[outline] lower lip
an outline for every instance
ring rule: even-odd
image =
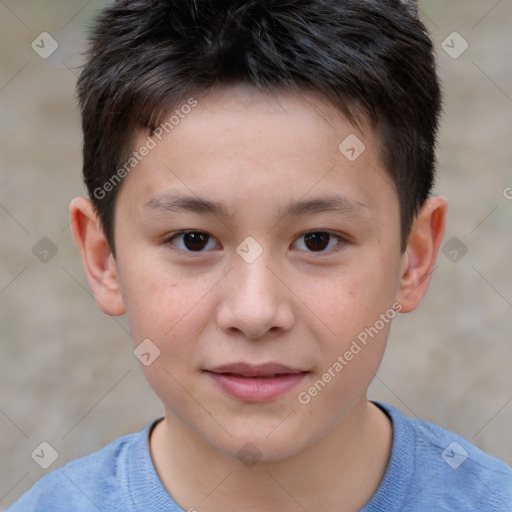
[[[248,378],[231,374],[219,374],[207,372],[210,377],[219,385],[221,389],[229,395],[237,399],[248,402],[264,402],[273,400],[282,396],[295,387],[305,376],[306,372],[279,375],[271,378],[255,377]]]

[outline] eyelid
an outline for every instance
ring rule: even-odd
[[[211,240],[214,240],[219,247],[221,247],[221,245],[216,238],[208,232],[203,230],[195,229],[188,229],[174,232],[169,234],[164,237],[162,241],[163,245],[167,245],[173,250],[181,253],[185,253],[191,255],[199,255],[211,252],[213,249],[206,250],[194,251],[178,248],[173,242],[174,239],[180,236],[190,233],[199,233],[207,235],[209,239],[207,243]]]
[[[294,240],[293,245],[301,238],[309,234],[314,233],[326,233],[334,238],[338,241],[337,245],[333,248],[328,250],[319,251],[303,250],[299,251],[306,254],[311,254],[319,256],[322,255],[329,255],[342,249],[344,245],[350,242],[349,237],[340,233],[328,230],[329,229],[312,229],[302,233]]]
[[[328,250],[316,251],[300,249],[300,252],[307,254],[313,254],[318,256],[323,255],[328,255],[338,251],[346,244],[350,242],[349,237],[340,233],[324,229],[312,229],[302,233],[295,238],[292,246],[296,244],[299,239],[311,233],[325,233],[332,237],[334,237],[338,242],[335,247]],[[162,243],[169,246],[176,251],[192,255],[202,255],[200,254],[211,252],[213,249],[206,250],[194,251],[178,248],[172,241],[177,237],[190,233],[201,233],[206,235],[210,238],[207,243],[211,240],[214,240],[219,247],[223,248],[216,238],[207,231],[194,229],[188,229],[175,232],[165,236]]]

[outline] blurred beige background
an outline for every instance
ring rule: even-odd
[[[133,355],[126,320],[104,317],[91,297],[68,225],[68,203],[73,196],[82,195],[79,115],[73,95],[87,25],[105,1],[4,0],[0,2],[0,125],[1,161],[0,212],[1,236],[0,307],[1,314],[0,401],[0,509],[8,506],[46,472],[35,463],[30,454],[45,440],[58,451],[58,458],[48,471],[101,447],[125,433],[137,431],[161,413],[161,406],[144,380]],[[440,139],[438,192],[448,199],[450,206],[446,242],[455,237],[440,257],[426,300],[415,313],[399,316],[393,327],[386,356],[371,391],[371,397],[395,405],[406,414],[440,424],[475,442],[478,446],[512,464],[512,264],[512,198],[512,161],[510,130],[512,123],[512,2],[508,0],[426,0],[421,3],[422,15],[434,37],[445,95],[445,110]],[[42,49],[40,33],[48,32],[59,46],[49,58],[41,58],[30,45],[39,41],[39,54],[52,49],[47,35]]]

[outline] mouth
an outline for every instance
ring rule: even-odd
[[[292,389],[307,375],[309,371],[276,363],[268,363],[260,365],[253,365],[245,363],[236,363],[213,367],[204,371],[217,385],[219,389],[231,397],[244,402],[263,402],[272,401],[284,395]]]

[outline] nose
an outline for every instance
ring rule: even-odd
[[[247,263],[241,259],[235,263],[233,270],[228,274],[225,286],[224,298],[217,310],[217,322],[220,328],[227,332],[242,334],[248,338],[253,339],[261,338],[270,332],[275,333],[289,330],[295,321],[291,293],[278,277],[279,273],[263,254],[255,262]]]

